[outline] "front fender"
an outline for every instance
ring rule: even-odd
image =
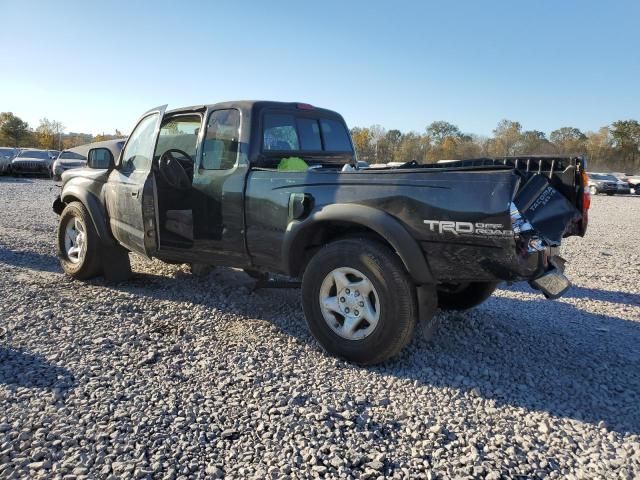
[[[368,228],[375,232],[387,241],[397,253],[414,282],[419,285],[435,282],[424,254],[418,243],[407,231],[399,221],[387,213],[372,207],[354,204],[332,204],[323,207],[310,215],[302,221],[293,221],[289,223],[283,239],[282,254],[286,271],[290,273],[294,270],[293,265],[298,259],[294,257],[300,254],[300,242],[306,242],[309,233],[321,223],[338,222],[346,222]]]
[[[109,231],[106,210],[102,202],[98,199],[96,195],[84,189],[73,186],[65,186],[60,197],[55,200],[53,206],[54,211],[59,214],[62,210],[58,211],[61,206],[63,210],[65,205],[74,201],[79,201],[85,206],[91,218],[99,238],[102,243],[108,245],[116,245],[115,240]]]

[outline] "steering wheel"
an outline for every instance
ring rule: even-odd
[[[184,151],[177,149],[169,149],[163,153],[158,162],[158,170],[161,177],[169,186],[178,190],[187,190],[191,188],[192,182],[190,177],[182,163],[172,155],[176,153],[183,157],[192,163],[193,161],[191,157]]]

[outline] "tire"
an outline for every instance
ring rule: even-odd
[[[438,290],[438,305],[441,310],[464,310],[472,308],[479,305],[488,299],[494,292],[498,284],[493,282],[472,282],[460,286],[460,288],[453,290]]]
[[[380,363],[396,355],[412,338],[417,320],[417,307],[415,287],[397,255],[385,246],[369,239],[358,238],[335,241],[320,249],[313,257],[305,270],[302,281],[303,308],[310,331],[322,347],[329,353],[363,365]],[[347,322],[356,327],[348,333]],[[340,278],[342,288],[338,288],[336,278]],[[333,310],[327,308],[328,303],[333,306]],[[325,298],[325,302],[321,302],[321,295]],[[340,299],[347,300],[341,304]]]
[[[598,194],[598,190],[597,187],[593,186],[589,187],[589,189],[590,195],[596,195]]]
[[[99,255],[100,243],[93,222],[84,205],[79,202],[72,202],[66,206],[60,217],[57,232],[57,251],[63,271],[76,280],[84,280],[92,278],[102,273],[102,266]],[[78,235],[83,234],[82,241],[78,241]],[[73,231],[75,231],[75,241],[72,240]],[[72,251],[70,247],[76,246],[77,250]]]

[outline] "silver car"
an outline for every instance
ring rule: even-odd
[[[85,155],[73,149],[61,151],[53,165],[53,175],[54,179],[59,180],[64,171],[75,168],[80,168],[86,166],[87,159]]]
[[[0,175],[9,173],[12,160],[13,160],[18,153],[17,149],[10,147],[0,147]]]
[[[13,160],[11,163],[11,174],[30,174],[51,176],[52,161],[47,150],[33,149],[23,149]]]

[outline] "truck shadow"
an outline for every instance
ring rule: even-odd
[[[623,433],[640,433],[640,412],[637,407],[640,396],[640,323],[581,310],[568,303],[507,298],[492,298],[484,305],[472,311],[457,313],[440,313],[442,324],[430,346],[418,338],[400,359],[402,369],[392,363],[377,368],[380,373],[393,375],[400,370],[402,377],[437,387],[452,387],[471,395],[494,401],[496,406],[514,406],[533,411],[545,411],[553,415],[598,425]]]
[[[563,298],[588,299],[612,303],[636,305],[640,305],[640,294],[618,291],[589,288],[572,285],[570,289],[563,295]],[[534,293],[536,292],[527,285],[514,285],[505,289],[512,291]]]
[[[47,254],[43,254],[31,251],[18,251],[7,248],[0,244],[0,264],[3,264],[17,267],[49,272],[61,272],[62,270],[56,256]]]
[[[54,365],[41,356],[5,346],[0,346],[0,384],[7,386],[12,386],[51,390],[57,389],[62,393],[72,388],[75,384],[75,379],[72,373],[67,369]]]
[[[442,323],[433,340],[428,341],[419,333],[401,355],[383,365],[367,368],[372,372],[409,380],[425,386],[455,388],[462,394],[478,396],[499,406],[512,406],[578,420],[624,433],[640,433],[640,412],[636,406],[640,397],[640,323],[580,310],[569,303],[494,297],[478,308],[467,312],[437,314]],[[116,290],[158,299],[199,304],[248,318],[266,320],[285,334],[295,337],[303,344],[313,345],[314,341],[307,329],[301,309],[299,292],[294,290],[250,290],[253,283],[244,273],[219,269],[204,280],[186,274],[178,280],[160,275],[137,274],[129,283],[110,287]],[[346,374],[359,367],[343,362],[336,370],[336,378]],[[217,291],[214,297],[195,296],[194,291]],[[349,383],[346,378],[341,384],[348,390]],[[603,300],[609,294],[601,292]],[[247,294],[252,296],[247,306]]]

